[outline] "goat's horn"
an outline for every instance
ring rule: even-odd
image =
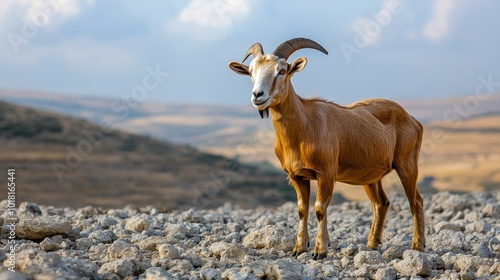
[[[296,51],[303,48],[310,48],[315,49],[324,53],[324,54],[328,54],[328,52],[320,45],[314,41],[306,38],[296,38],[285,41],[281,44],[274,50],[273,54],[281,58],[288,59],[291,54]]]
[[[264,55],[264,53],[262,45],[258,42],[256,42],[249,48],[242,62],[243,63],[250,55],[254,55],[255,58],[258,55]]]

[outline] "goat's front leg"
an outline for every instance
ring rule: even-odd
[[[313,259],[317,260],[326,258],[328,252],[328,248],[330,244],[330,240],[327,228],[327,215],[328,217],[327,209],[329,205],[333,192],[334,186],[334,178],[324,177],[322,178],[318,178],[318,188],[315,205],[315,209],[316,215],[318,222],[318,230],[315,245],[313,252]]]
[[[310,193],[310,180],[302,180],[295,178],[289,178],[296,192],[297,196],[298,209],[299,219],[299,226],[297,235],[297,239],[293,251],[293,256],[296,257],[303,253],[308,251],[308,245],[309,241],[308,228],[309,205]]]

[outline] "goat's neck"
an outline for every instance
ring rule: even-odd
[[[302,128],[307,126],[306,115],[304,111],[303,101],[300,98],[296,93],[291,83],[290,83],[283,88],[288,91],[288,92],[280,103],[270,108],[271,112],[271,115],[276,132],[280,131],[282,133],[288,134],[301,129]]]

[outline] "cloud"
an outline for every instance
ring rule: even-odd
[[[432,13],[432,17],[425,25],[423,29],[423,34],[428,40],[435,41],[440,41],[449,34],[450,15],[451,11],[455,8],[455,4],[453,0],[440,0],[433,2]]]
[[[0,26],[17,26],[25,20],[30,22],[40,28],[54,28],[67,20],[78,16],[85,7],[90,6],[94,6],[94,0],[2,0],[0,4]],[[9,30],[14,32],[17,30]]]
[[[370,13],[371,17],[360,17],[351,22],[350,29],[354,30],[358,34],[363,34],[363,41],[368,45],[374,45],[378,43],[382,35],[384,28],[388,26],[396,15],[399,14],[404,7],[402,6],[401,1],[385,0],[382,5],[378,11]]]
[[[171,33],[185,35],[193,39],[204,40],[211,40],[222,37],[228,31],[235,22],[249,15],[250,11],[250,1],[244,0],[192,0],[178,15],[175,20],[168,22],[166,26],[167,31]]]

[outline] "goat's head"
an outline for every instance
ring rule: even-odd
[[[262,118],[269,117],[269,108],[278,104],[287,97],[288,92],[286,87],[294,73],[301,71],[305,66],[307,62],[306,57],[299,57],[293,63],[288,64],[287,60],[291,54],[297,50],[304,48],[312,48],[320,51],[326,54],[329,54],[321,45],[309,39],[303,38],[295,38],[284,42],[277,47],[272,54],[265,55],[261,44],[257,42],[249,48],[243,60],[243,62],[252,54],[254,58],[248,66],[238,62],[230,62],[228,66],[232,70],[237,73],[243,75],[247,75],[251,77],[253,85],[251,101],[254,106],[259,112]]]

